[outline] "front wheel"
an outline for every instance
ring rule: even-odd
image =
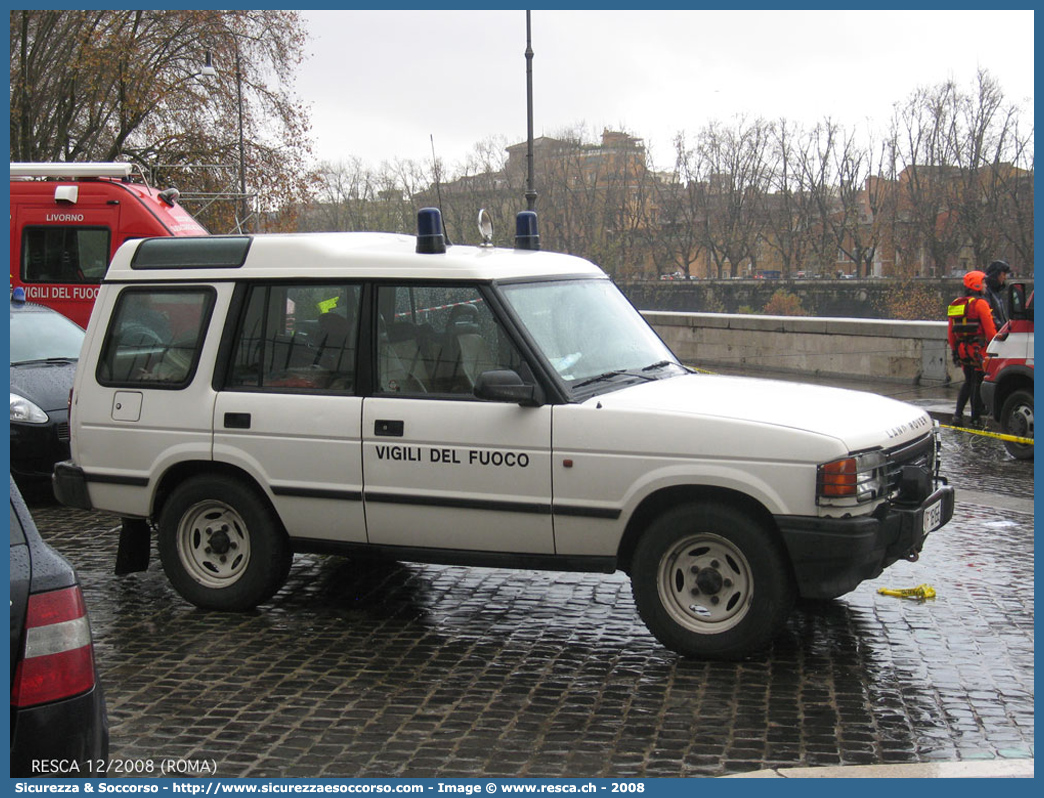
[[[638,542],[631,569],[632,588],[638,612],[652,633],[667,647],[686,656],[704,659],[737,659],[765,647],[783,626],[795,600],[794,584],[786,556],[779,539],[747,515],[728,506],[712,504],[690,504],[670,509],[652,523]]]
[[[1033,439],[1033,395],[1031,391],[1023,390],[1016,390],[1005,400],[1001,413],[1001,425],[1004,433],[1021,438]],[[1004,441],[1005,447],[1009,454],[1018,459],[1025,460],[1033,460],[1033,444],[1027,444],[1009,441]]]
[[[165,504],[159,518],[158,548],[164,569],[173,586],[185,599],[202,608],[233,611],[250,609],[269,598],[283,586],[293,559],[286,534],[262,495],[239,480],[221,475],[193,477],[176,488]]]

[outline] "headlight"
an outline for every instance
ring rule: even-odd
[[[35,404],[27,399],[11,391],[10,396],[10,421],[15,422],[37,424],[43,424],[48,422],[49,418],[47,414]]]
[[[842,506],[869,502],[886,495],[885,455],[880,452],[871,452],[840,459],[819,466],[817,476],[817,505]]]

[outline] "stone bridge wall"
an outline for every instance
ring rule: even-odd
[[[923,385],[942,384],[963,378],[959,369],[952,364],[946,339],[947,323],[942,321],[892,321],[844,318],[823,318],[652,311],[643,311],[644,315],[677,356],[690,365],[711,369],[727,367],[752,372],[779,372],[821,377],[851,378]]]

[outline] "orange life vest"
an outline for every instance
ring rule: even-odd
[[[984,370],[984,362],[985,348],[987,344],[985,331],[978,315],[970,315],[970,311],[975,302],[986,302],[979,297],[966,296],[955,299],[948,307],[948,318],[951,332],[956,342],[955,350],[962,365],[971,366],[979,370]]]

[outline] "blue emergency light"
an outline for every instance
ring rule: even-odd
[[[540,242],[537,227],[537,217],[535,211],[520,211],[516,216],[516,226],[515,249],[524,250],[540,250]]]
[[[26,302],[26,295],[24,287],[20,286],[13,288],[11,296],[12,301],[19,304]]]
[[[417,219],[417,237],[416,252],[420,254],[439,254],[447,252],[440,209],[430,207],[419,209]]]

